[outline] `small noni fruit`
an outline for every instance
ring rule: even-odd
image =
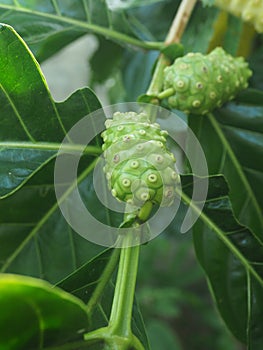
[[[186,113],[201,114],[205,114],[220,106],[224,103],[234,98],[237,93],[248,86],[248,78],[253,74],[242,57],[235,58],[225,52],[222,48],[218,47],[206,56],[200,53],[189,53],[183,57],[177,58],[171,66],[165,68],[164,73],[164,90],[172,88],[174,92],[173,95],[168,98],[168,102],[171,107],[184,111]]]
[[[113,115],[113,119],[109,119],[105,122],[106,128],[102,135],[104,141],[103,148],[105,160],[105,165],[104,169],[108,182],[108,186],[113,196],[120,200],[137,206],[141,206],[146,202],[156,203],[162,206],[169,206],[174,202],[176,186],[180,180],[179,176],[175,169],[175,158],[173,154],[167,150],[166,140],[168,132],[160,129],[160,125],[156,123],[151,123],[148,117],[145,113],[126,112],[126,113],[117,112]]]

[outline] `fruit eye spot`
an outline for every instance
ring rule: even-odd
[[[132,161],[130,165],[131,167],[131,168],[135,169],[139,167],[139,162],[135,160],[133,161]]]
[[[217,81],[218,83],[222,83],[223,79],[221,75],[220,75],[218,76],[217,77]]]
[[[173,174],[171,176],[173,180],[177,180],[178,176],[176,172],[175,171],[171,173]]]
[[[173,196],[173,191],[171,190],[166,190],[165,193],[165,197],[169,198]]]
[[[129,187],[131,185],[131,181],[128,179],[123,179],[122,184],[124,187]]]
[[[159,155],[156,156],[156,160],[158,163],[162,163],[163,161],[163,156]]]
[[[185,83],[181,80],[179,80],[176,84],[179,88],[183,88],[185,85]]]
[[[124,143],[125,142],[129,142],[132,138],[132,136],[130,135],[124,135],[123,138]]]
[[[149,194],[147,192],[143,192],[140,197],[141,199],[141,200],[145,201],[149,199]]]
[[[144,148],[145,147],[141,144],[138,144],[136,147],[137,150],[142,151]]]
[[[115,154],[113,158],[114,163],[118,163],[120,161],[120,157],[119,154]]]
[[[118,131],[121,131],[125,128],[121,125],[119,125],[117,128]]]
[[[214,92],[210,92],[209,96],[210,96],[211,99],[215,99],[216,97],[216,93]]]
[[[196,88],[201,89],[203,88],[203,84],[201,82],[197,82],[196,84]]]
[[[195,100],[194,102],[193,100],[192,106],[196,108],[198,108],[200,105],[201,104],[199,100]]]
[[[157,180],[158,179],[156,174],[151,174],[148,176],[148,180],[152,183],[155,183]]]
[[[142,129],[140,129],[139,132],[140,135],[145,135],[146,133],[146,131]]]

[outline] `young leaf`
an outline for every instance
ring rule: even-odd
[[[14,275],[5,274],[0,276],[0,306],[1,310],[0,319],[0,349],[32,349],[37,350],[45,347],[59,345],[82,339],[82,334],[87,330],[88,324],[88,319],[84,303],[75,297],[59,289],[55,289],[45,281]]]

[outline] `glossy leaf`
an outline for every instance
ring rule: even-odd
[[[262,149],[263,143],[263,110],[262,101],[263,93],[250,91],[242,93],[237,101],[229,103],[223,108],[216,110],[214,115],[206,116],[190,116],[190,126],[196,134],[204,150],[208,164],[210,174],[216,174],[221,173],[225,175],[230,187],[230,198],[235,214],[240,222],[246,225],[252,229],[259,242],[263,243],[263,218],[262,213],[263,201],[262,203],[263,185]]]
[[[92,91],[87,88],[77,91],[67,101],[60,103],[55,103],[51,96],[44,78],[38,64],[23,41],[11,27],[2,24],[0,34],[0,68],[1,72],[0,83],[1,126],[0,135],[0,199],[13,193],[43,167],[47,165],[56,155],[61,143],[67,132],[78,120],[93,111],[101,108],[100,103]]]
[[[87,330],[88,324],[88,316],[85,308],[85,304],[75,297],[59,289],[55,289],[46,282],[36,279],[14,275],[5,274],[0,276],[0,305],[1,309],[0,318],[0,348],[17,350],[21,349],[42,349],[52,345],[53,346],[63,344],[78,340],[82,338],[82,334]]]
[[[2,25],[0,35],[0,56],[1,68],[4,72],[0,79],[2,89],[0,97],[1,101],[0,160],[0,190],[1,196],[6,199],[0,201],[0,264],[2,272],[13,272],[30,275],[47,279],[53,282],[60,280],[101,250],[79,236],[70,229],[60,213],[55,195],[53,182],[54,164],[53,159],[66,132],[80,119],[91,112],[101,107],[100,103],[92,91],[87,88],[75,92],[67,101],[60,103],[54,103],[38,65],[30,52],[22,40],[11,27]],[[85,171],[93,158],[83,157],[83,161],[79,171]],[[103,208],[99,210],[101,217],[106,216],[106,212]],[[87,199],[89,194],[86,187],[82,185]],[[15,57],[19,54],[19,60]]]
[[[74,2],[62,0],[42,1],[44,0],[30,1],[24,1],[2,0],[0,3],[0,11],[1,9],[0,21],[12,25],[21,34],[40,61],[47,58],[72,41],[87,33],[93,33],[107,37],[120,42],[127,41],[130,45],[148,46],[137,40],[127,18],[123,12],[116,13],[108,8],[105,0],[100,1],[80,0]]]

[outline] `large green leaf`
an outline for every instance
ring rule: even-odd
[[[194,241],[196,253],[199,260],[207,275],[216,304],[224,320],[229,328],[238,339],[249,345],[249,349],[259,350],[262,345],[263,340],[262,336],[263,332],[261,320],[263,316],[263,248],[249,229],[239,224],[234,216],[230,200],[228,196],[228,188],[227,184],[222,176],[210,177],[209,191],[204,209],[197,223],[194,227]],[[191,180],[188,176],[182,178],[185,191],[183,198],[186,203],[190,204],[191,188]],[[200,211],[197,207],[193,206],[193,210]]]
[[[263,243],[263,219],[262,212],[263,204],[262,200],[263,196],[263,165],[262,161],[263,137],[263,92],[257,91],[247,91],[242,94],[236,102],[229,103],[222,108],[217,110],[214,115],[204,116],[190,116],[190,126],[196,134],[204,150],[208,164],[210,174],[224,174],[230,186],[230,197],[234,211],[239,221],[252,229],[259,242]]]
[[[66,101],[62,103],[55,103],[51,96],[44,78],[38,64],[23,41],[11,27],[2,24],[0,28],[0,69],[1,73],[0,82],[1,127],[0,132],[0,198],[9,195],[19,188],[31,177],[54,158],[67,131],[80,119],[91,112],[100,108],[100,103],[92,91],[86,88],[76,92]]]
[[[1,99],[0,162],[0,192],[2,199],[0,203],[0,264],[2,273],[7,271],[37,276],[56,282],[73,271],[102,249],[83,239],[70,229],[60,213],[55,195],[53,182],[54,160],[65,133],[80,119],[101,106],[93,92],[87,88],[77,91],[66,101],[59,104],[54,102],[50,94],[38,65],[31,53],[22,40],[11,27],[2,25],[0,33]],[[89,173],[88,167],[93,158],[84,156],[80,170]],[[83,187],[84,192],[89,198],[87,183]],[[97,208],[101,216],[105,216],[105,210]]]
[[[129,44],[149,48],[158,48],[158,44],[144,43],[136,38],[126,15],[121,11],[115,12],[109,9],[105,0],[94,1],[92,0],[78,0],[73,2],[68,0],[49,0],[45,1],[41,0],[28,1],[8,0],[0,0],[0,21],[12,25],[20,34],[24,38],[40,61],[45,59],[75,39],[87,33],[93,33],[105,36],[119,42],[128,42]]]
[[[16,350],[23,349],[32,349],[36,350],[67,343],[81,339],[83,333],[88,329],[88,316],[85,308],[85,304],[75,297],[59,289],[55,289],[46,282],[36,279],[14,275],[5,274],[0,276],[0,306],[1,310],[0,317],[0,348]]]

